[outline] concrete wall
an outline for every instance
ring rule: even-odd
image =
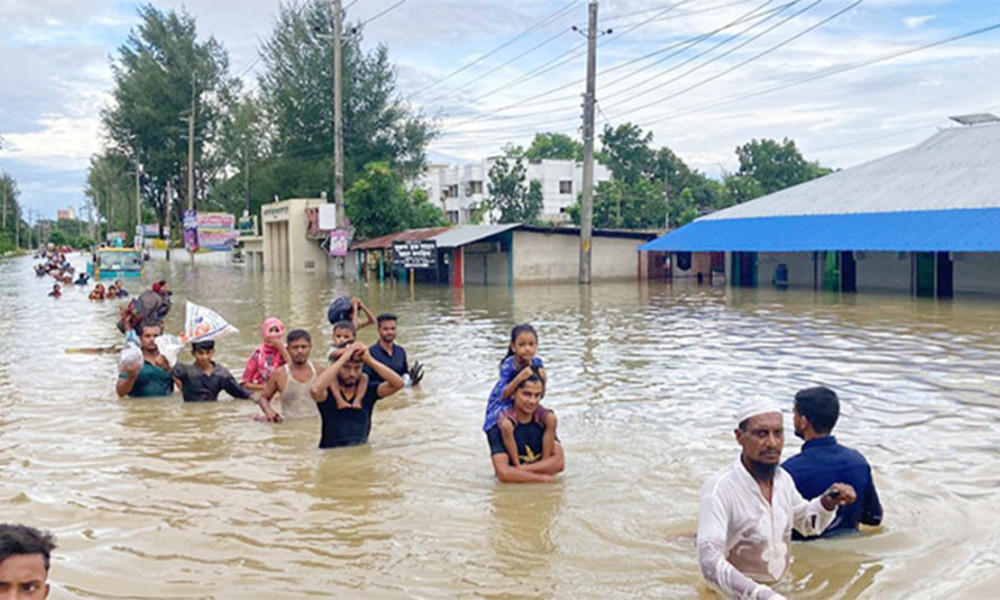
[[[772,287],[776,269],[779,264],[785,264],[788,269],[788,283],[790,288],[797,288],[814,289],[816,285],[813,256],[813,252],[791,253],[762,253],[757,255],[758,279],[760,287]]]
[[[201,252],[195,254],[195,264],[224,265],[231,265],[231,253],[222,251],[211,251],[209,252]],[[170,251],[170,260],[190,263],[190,254],[184,248],[172,248]],[[166,251],[159,249],[149,249],[150,259],[154,261],[166,260]]]
[[[271,270],[296,272],[301,271],[327,271],[327,254],[319,245],[319,241],[306,238],[308,227],[305,213],[306,209],[317,208],[327,202],[323,199],[292,199],[261,206],[261,221],[263,225],[264,268]]]
[[[557,281],[576,281],[579,276],[579,236],[575,235],[515,230],[513,246],[514,256],[514,283],[523,283]],[[593,280],[608,279],[634,279],[638,277],[639,261],[637,249],[642,240],[595,235],[592,239],[592,257],[591,272]]]
[[[910,253],[902,253],[902,259],[899,252],[855,252],[857,271],[857,289],[858,293],[869,292],[899,292],[910,293],[912,280],[912,258]]]
[[[980,294],[1000,295],[1000,253],[955,253],[953,257],[954,277],[954,292],[956,296]]]
[[[464,252],[464,277],[466,285],[509,285],[509,252]]]

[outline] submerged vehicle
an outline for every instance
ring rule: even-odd
[[[123,278],[136,278],[141,277],[143,269],[143,258],[141,250],[119,247],[100,247],[95,253],[87,266],[87,273],[96,280]]]

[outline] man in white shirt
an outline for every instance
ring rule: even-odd
[[[790,543],[792,527],[804,535],[819,535],[835,517],[837,505],[854,503],[857,494],[849,484],[835,483],[822,495],[807,503],[798,492],[790,475],[779,466],[784,439],[783,421],[779,406],[766,401],[757,401],[741,410],[737,419],[736,438],[743,451],[735,461],[711,477],[701,490],[697,539],[699,565],[707,582],[725,597],[743,600],[784,600],[784,596],[777,593],[765,584],[777,582],[784,574],[790,562]]]

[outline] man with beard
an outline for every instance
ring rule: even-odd
[[[412,385],[417,385],[422,377],[423,372],[419,362],[415,362],[412,369],[408,366],[407,355],[404,348],[394,343],[397,332],[397,317],[392,314],[384,313],[377,316],[377,325],[379,340],[368,349],[375,360],[388,366],[401,377],[408,373],[410,374]],[[364,372],[373,381],[381,381],[377,373],[372,369],[366,366]]]
[[[275,371],[268,380],[258,402],[261,409],[264,413],[264,419],[269,422],[281,422],[287,419],[301,419],[314,418],[319,415],[316,402],[311,397],[310,389],[317,379],[317,371],[313,363],[309,360],[311,349],[311,338],[307,330],[297,329],[288,333],[286,337],[287,347],[291,361]],[[280,393],[282,414],[278,414],[271,405],[271,400],[276,393]]]
[[[310,389],[311,396],[318,404],[322,425],[320,448],[327,448],[356,445],[367,443],[371,427],[371,416],[376,402],[394,393],[403,387],[403,379],[390,368],[374,359],[369,350],[362,342],[355,342],[344,350],[334,363],[322,372]],[[370,381],[362,371],[362,365],[369,367],[381,378],[382,382]],[[334,401],[334,381],[347,406],[339,405]]]
[[[742,449],[740,457],[707,480],[701,491],[697,538],[699,566],[707,582],[726,598],[762,600],[785,599],[766,585],[780,580],[790,563],[790,541],[792,528],[804,535],[819,535],[834,518],[839,505],[854,503],[856,496],[851,485],[835,483],[823,494],[808,502],[799,494],[790,475],[779,466],[784,434],[782,417],[779,406],[766,401],[758,401],[743,408],[738,415],[735,436]]]
[[[153,397],[166,396],[172,394],[174,389],[174,381],[168,361],[160,352],[155,342],[156,338],[162,333],[162,326],[156,323],[142,325],[140,329],[140,345],[144,360],[141,366],[137,365],[119,373],[116,390],[119,397],[129,396],[134,397]]]
[[[871,468],[861,453],[838,443],[832,432],[839,418],[839,400],[834,390],[821,386],[801,390],[795,395],[793,417],[795,435],[805,441],[800,454],[786,460],[782,466],[792,477],[799,492],[806,498],[812,498],[822,494],[833,481],[841,481],[851,484],[858,494],[858,502],[839,511],[836,519],[827,527],[821,536],[826,537],[845,532],[856,531],[859,523],[874,526],[881,525],[883,513],[879,498],[872,479]]]

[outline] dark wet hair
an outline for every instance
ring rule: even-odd
[[[286,337],[286,342],[290,344],[297,340],[301,339],[305,339],[308,343],[312,344],[310,335],[307,330],[301,329],[296,329],[289,332]]]
[[[341,320],[334,323],[333,330],[335,331],[339,329],[346,329],[356,334],[357,330],[353,322],[349,320]]]
[[[518,336],[523,333],[530,332],[535,338],[537,343],[538,337],[536,330],[529,323],[522,323],[514,326],[511,331],[511,337],[509,345],[508,343],[507,353],[501,361],[502,362],[514,354],[514,353],[511,347],[515,342]]]
[[[832,390],[823,386],[819,386],[800,390],[795,396],[795,408],[799,415],[807,418],[817,434],[827,434],[832,431],[839,417],[839,401],[836,393]]]
[[[215,346],[214,340],[205,340],[205,341],[192,342],[192,351],[207,350],[213,350]]]
[[[398,321],[397,316],[391,313],[384,313],[377,316],[376,320],[379,327],[385,321]]]
[[[8,557],[15,555],[25,555],[42,554],[45,570],[49,570],[51,553],[56,547],[55,538],[51,533],[28,526],[2,523],[0,527],[0,563],[4,562]]]
[[[515,391],[519,390],[527,383],[540,383],[543,387],[543,393],[544,391],[544,381],[535,371],[529,376],[523,380],[515,387]]]
[[[161,321],[155,320],[151,320],[149,321],[141,321],[137,328],[136,328],[141,337],[144,329],[147,328],[154,327],[159,329],[162,335],[163,330],[163,326]]]

